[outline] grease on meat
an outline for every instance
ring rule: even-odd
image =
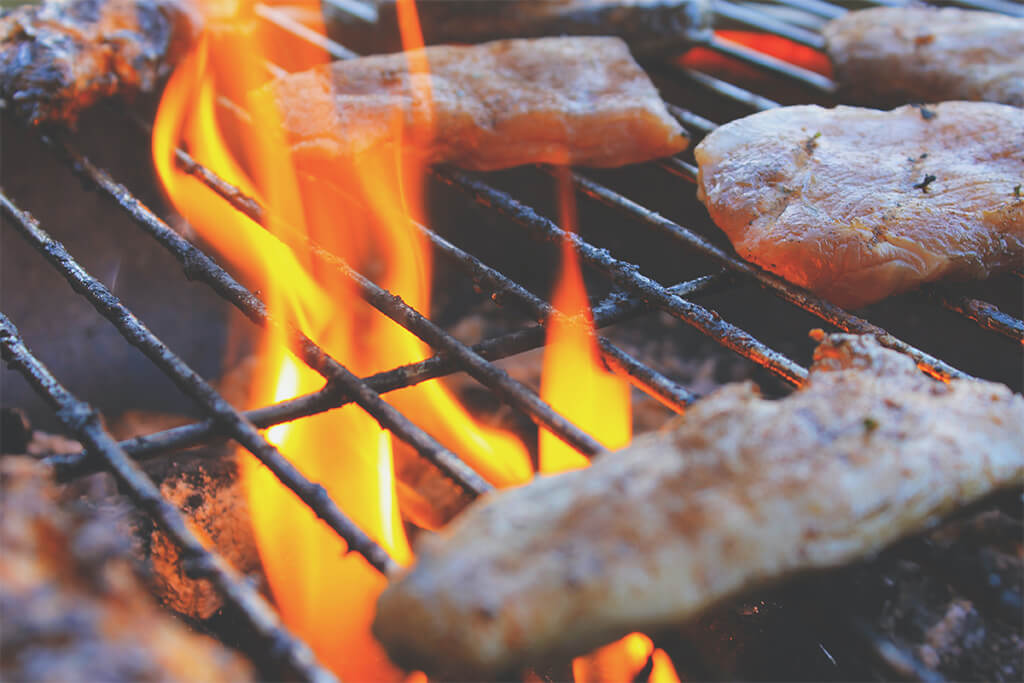
[[[498,41],[470,47],[440,46],[425,48],[431,74],[426,81],[410,78],[406,56],[400,53],[341,61],[282,78],[260,93],[275,97],[284,118],[284,128],[299,160],[325,161],[356,158],[368,149],[405,143],[404,151],[430,162],[449,162],[471,169],[490,170],[532,163],[564,163],[602,167],[619,166],[671,155],[685,149],[689,141],[679,124],[669,115],[653,84],[632,58],[624,42],[616,38],[572,37]],[[401,119],[403,143],[393,123],[396,111]],[[428,84],[432,105],[423,95]]]
[[[807,105],[774,109],[731,122],[710,133],[694,150],[699,166],[698,193],[715,222],[729,237],[739,255],[844,307],[856,308],[939,279],[983,279],[996,272],[1024,266],[1024,111],[1006,105],[970,102],[949,102],[925,107],[905,106],[889,112],[844,106],[830,109]]]

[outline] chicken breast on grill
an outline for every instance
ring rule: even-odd
[[[384,590],[373,630],[396,662],[435,675],[480,679],[552,659],[578,655],[634,631],[651,631],[688,620],[721,599],[802,571],[840,565],[875,552],[903,536],[925,528],[942,516],[995,490],[1024,484],[1024,399],[998,384],[974,380],[936,381],[922,374],[910,358],[881,347],[873,338],[832,334],[819,345],[807,384],[784,400],[762,400],[752,383],[732,384],[699,401],[671,430],[641,438],[625,450],[602,457],[588,469],[542,478],[521,488],[498,492],[476,503],[442,533],[418,544],[416,565]]]
[[[950,102],[925,107],[904,106],[890,112],[850,107],[797,106],[770,110],[730,122],[708,135],[694,151],[699,165],[698,193],[714,221],[729,237],[739,255],[844,307],[856,308],[939,279],[980,279],[1024,264],[1024,110],[992,103]]]
[[[948,8],[918,7],[878,7],[849,13],[831,21],[823,30],[827,43],[827,51],[834,65],[836,76],[847,98],[858,103],[891,107],[911,101],[933,102],[948,100],[983,100],[1024,107],[1024,20],[994,13]]]
[[[436,46],[425,49],[431,75],[410,78],[406,55],[399,53],[342,61],[279,79],[261,94],[274,96],[284,119],[284,128],[300,161],[349,159],[382,145],[404,145],[404,151],[430,162],[449,162],[471,169],[490,170],[532,163],[566,163],[602,167],[619,166],[670,155],[685,149],[689,141],[679,124],[670,116],[651,81],[632,58],[624,42],[616,38],[574,37],[498,41],[470,47]],[[397,116],[402,126],[392,125]]]
[[[34,123],[59,121],[73,124],[80,112],[101,99],[115,94],[152,90],[183,54],[198,33],[199,19],[186,0],[51,0],[41,5],[20,7],[0,16],[0,96],[23,118]]]

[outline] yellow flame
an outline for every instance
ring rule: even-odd
[[[632,438],[630,391],[629,382],[603,369],[598,346],[593,336],[593,322],[578,259],[567,238],[562,242],[560,273],[552,298],[552,306],[573,319],[565,320],[556,316],[548,321],[548,336],[544,356],[541,395],[552,407],[611,450],[626,447]],[[679,681],[670,660],[662,650],[655,650],[652,640],[640,633],[634,633],[573,661],[573,673],[576,683],[616,683],[633,680],[653,655],[651,683],[671,683]],[[586,467],[589,462],[583,455],[548,431],[543,429],[539,433],[539,463],[541,473],[553,473]],[[574,232],[577,226],[574,196],[567,170],[563,168],[557,173],[562,227],[568,232]]]
[[[410,216],[421,215],[423,170],[404,162],[401,154],[371,153],[356,164],[318,164],[315,177],[294,163],[273,98],[249,96],[268,79],[265,57],[295,69],[326,61],[326,55],[306,43],[265,27],[253,13],[253,6],[207,3],[208,30],[168,81],[154,125],[153,156],[159,179],[177,210],[239,277],[261,291],[272,317],[295,325],[356,374],[367,374],[424,358],[430,350],[415,337],[362,302],[347,279],[314,262],[303,245],[302,234],[334,252],[421,311],[429,311],[430,262],[424,239],[410,226]],[[289,627],[312,646],[318,657],[344,679],[381,681],[403,679],[370,635],[374,605],[386,581],[359,556],[346,556],[343,542],[252,456],[242,455],[241,467],[262,563],[276,603]],[[308,479],[321,484],[349,517],[403,565],[412,560],[396,502],[390,434],[357,406],[350,406],[268,430],[267,436]],[[399,392],[388,398],[494,483],[502,485],[528,480],[531,474],[525,446],[506,434],[478,427],[439,382],[434,381]],[[249,399],[252,405],[264,405],[320,389],[325,380],[292,357],[281,334],[269,331],[263,338]],[[196,160],[262,204],[270,232],[264,230],[175,163],[175,147],[185,146]],[[325,183],[355,194],[370,210],[364,213],[343,212],[321,191]],[[430,101],[425,59],[413,61],[419,98]],[[319,5],[289,6],[289,10],[318,16]],[[395,114],[396,135],[402,135],[401,116]],[[356,138],[364,132],[355,127],[345,133]]]

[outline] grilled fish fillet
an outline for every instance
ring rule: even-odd
[[[762,112],[724,125],[707,136],[694,151],[699,165],[698,193],[716,224],[728,235],[739,255],[844,307],[856,308],[937,279],[982,279],[995,272],[1024,265],[1024,111],[1003,104],[950,102],[924,107],[903,106],[890,112],[850,107],[795,106]]]
[[[994,13],[947,8],[915,7],[881,7],[849,13],[831,21],[823,30],[837,79],[849,100],[865,104],[892,106],[912,101],[983,100],[1024,107],[1024,20]]]
[[[33,123],[58,122],[74,124],[80,112],[101,99],[115,94],[152,90],[171,69],[197,35],[199,19],[186,0],[53,0],[40,5],[19,7],[0,17],[0,96],[23,118]]]
[[[405,54],[373,56],[338,62],[284,77],[261,91],[276,98],[287,135],[300,162],[355,157],[369,149],[398,144],[396,126],[391,125],[397,113],[404,128],[405,151],[431,162],[450,162],[466,168],[488,170],[533,163],[565,163],[602,167],[619,166],[674,154],[686,148],[688,140],[679,124],[669,115],[653,84],[632,58],[624,42],[616,38],[576,37],[499,41],[471,47],[438,46],[425,48],[431,75],[411,80]],[[424,92],[428,84],[433,104],[433,126]]]
[[[1000,488],[1024,485],[1024,399],[1002,385],[976,380],[954,380],[946,385],[923,375],[910,358],[881,347],[873,338],[833,334],[819,345],[807,384],[784,400],[763,400],[751,383],[729,385],[700,401],[668,431],[643,437],[626,449],[599,459],[588,469],[539,479],[523,487],[498,492],[475,504],[438,536],[426,539],[417,547],[417,563],[388,587],[379,600],[374,632],[397,663],[434,675],[480,679],[552,659],[574,656],[634,631],[651,631],[688,620],[719,600],[802,571],[841,565],[875,552],[903,536],[927,527],[942,515]]]
[[[629,44],[634,54],[655,52],[666,49],[681,51],[689,45],[710,38],[712,16],[710,0],[505,0],[497,2],[482,2],[478,0],[419,0],[416,4],[424,39],[429,43],[476,42],[506,38],[521,38],[566,35],[615,35]],[[398,35],[395,0],[378,2],[379,25],[393,35]]]

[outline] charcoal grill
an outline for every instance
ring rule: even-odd
[[[251,631],[261,659],[304,679],[331,680],[305,645],[284,630],[271,607],[219,557],[206,551],[135,461],[229,437],[254,454],[378,571],[390,575],[397,567],[387,553],[350,522],[317,483],[306,480],[257,430],[355,402],[419,454],[468,501],[492,488],[457,456],[382,399],[382,394],[430,379],[465,371],[497,396],[591,457],[603,451],[597,441],[545,404],[534,391],[510,378],[494,361],[543,345],[546,320],[560,313],[516,279],[483,262],[477,248],[464,249],[432,227],[416,225],[438,255],[499,306],[519,309],[535,322],[471,346],[458,341],[441,326],[318,245],[307,243],[312,256],[350,279],[367,302],[429,344],[437,354],[425,361],[358,378],[296,329],[285,329],[294,354],[328,381],[322,390],[250,411],[239,411],[221,396],[8,195],[0,192],[7,229],[18,233],[88,302],[203,410],[203,420],[118,443],[105,429],[97,410],[68,392],[28,347],[11,320],[0,313],[0,341],[5,359],[55,410],[60,421],[86,448],[82,453],[47,458],[62,481],[106,469],[180,547],[191,576],[209,578]],[[977,286],[936,287],[870,308],[866,317],[843,310],[739,259],[716,232],[692,196],[696,172],[691,151],[674,158],[623,171],[569,173],[570,180],[583,201],[580,234],[564,232],[536,202],[525,202],[503,187],[518,179],[550,185],[554,169],[540,167],[485,176],[442,167],[430,171],[438,186],[471,199],[479,215],[499,217],[533,242],[555,244],[567,239],[608,293],[592,307],[597,328],[660,311],[684,322],[778,378],[781,385],[797,386],[807,377],[806,365],[791,356],[808,357],[807,329],[814,325],[877,336],[882,344],[911,356],[923,371],[941,379],[975,376],[1001,381],[1020,392],[1024,321],[1007,311],[1022,311],[1020,271]],[[647,65],[668,101],[672,112],[697,141],[725,118],[794,102],[834,102],[835,84],[826,76],[715,35],[703,48],[753,69],[761,79],[750,89],[677,61]],[[269,317],[262,301],[86,154],[73,136],[45,130],[39,138],[92,189],[115,204],[140,230],[176,258],[187,278],[204,284],[259,326],[283,325]],[[821,0],[783,0],[757,7],[718,1],[718,22],[779,36],[820,51],[823,39],[812,27],[847,10]],[[650,274],[622,241],[608,250],[589,238],[587,216],[599,213],[620,227],[660,241],[697,272],[667,287]],[[603,336],[596,337],[607,366],[677,413],[697,398],[691,391]],[[905,649],[851,616],[848,629],[884,677],[933,679],[935,675]],[[178,164],[258,223],[264,223],[263,207],[178,150]],[[261,6],[259,16],[282,30],[317,43],[339,60],[355,56],[340,43],[317,35],[278,10]],[[1024,6],[1002,0],[960,0],[956,4],[1024,16]],[[359,19],[366,17],[355,0],[325,0],[329,7]],[[127,124],[145,127],[131,112],[117,110]],[[764,301],[769,319],[749,313]],[[885,328],[897,326],[907,331],[898,336]],[[900,0],[876,1],[870,4],[905,4]],[[755,334],[738,320],[750,319]],[[753,91],[768,88],[774,99]]]

